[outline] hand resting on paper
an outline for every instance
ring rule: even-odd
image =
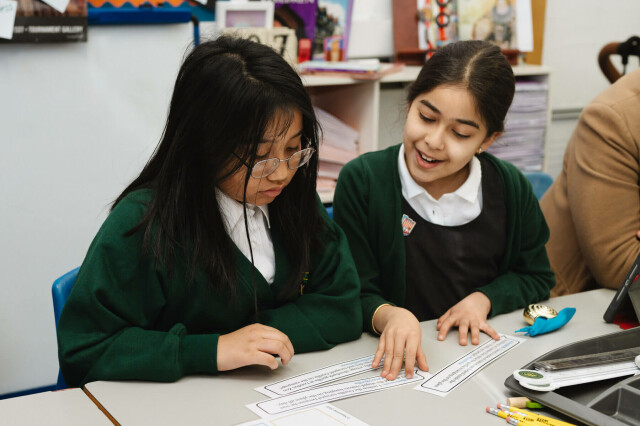
[[[402,368],[403,360],[405,365],[405,376],[412,379],[415,363],[421,371],[428,371],[428,367],[425,354],[421,346],[421,340],[422,334],[419,322],[411,312],[403,308],[392,306],[383,306],[376,313],[373,320],[375,328],[382,331],[377,349],[372,364],[372,368],[377,368],[384,354],[385,358],[381,376],[389,380],[394,380]]]
[[[453,306],[438,319],[436,328],[439,332],[437,338],[440,341],[444,340],[448,332],[451,327],[458,327],[459,335],[459,344],[464,346],[466,345],[469,331],[471,335],[471,343],[475,345],[479,344],[479,332],[482,331],[487,334],[492,338],[496,340],[500,339],[498,334],[487,322],[487,317],[491,309],[491,303],[488,297],[482,293],[477,291],[472,293]]]
[[[278,362],[274,355],[278,355],[283,365],[287,365],[295,353],[292,344],[287,336],[275,328],[259,324],[253,324],[224,335],[220,335],[217,348],[217,361],[218,371],[231,370],[249,365],[263,365],[273,369],[278,368]]]

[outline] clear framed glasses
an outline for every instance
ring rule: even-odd
[[[287,167],[291,170],[295,170],[303,166],[308,163],[315,151],[315,148],[305,148],[295,153],[286,159],[272,158],[267,159],[256,162],[252,167],[236,155],[244,165],[250,169],[251,176],[258,179],[266,177],[276,171],[279,166],[280,162],[287,162]]]

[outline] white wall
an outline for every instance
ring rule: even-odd
[[[543,56],[543,63],[552,68],[551,83],[552,109],[561,109],[582,108],[609,84],[598,66],[597,59],[600,49],[609,42],[624,41],[634,35],[640,35],[638,20],[640,16],[640,3],[636,0],[617,0],[613,2],[605,2],[593,0],[547,0]],[[630,61],[630,70],[638,66],[638,59],[633,57]],[[615,55],[615,64],[620,64]]]
[[[550,92],[552,109],[562,114],[554,114],[557,118],[553,120],[549,129],[548,142],[545,152],[545,171],[555,178],[562,169],[562,159],[566,145],[577,122],[577,117],[581,109],[610,84],[598,66],[597,57],[602,47],[610,42],[625,41],[633,35],[640,35],[638,20],[640,13],[640,3],[636,0],[618,0],[613,3],[590,0],[547,0],[543,56],[543,63],[551,68],[551,79]],[[638,68],[638,58],[634,57],[629,59],[628,70]],[[611,57],[618,70],[622,69],[619,56],[615,55]]]
[[[81,263],[89,243],[108,212],[109,204],[142,167],[156,145],[162,129],[175,76],[185,50],[192,39],[191,24],[159,26],[89,27],[89,42],[77,44],[0,45],[0,272],[0,394],[53,384],[57,374],[57,351],[50,291],[53,280]],[[552,103],[555,108],[580,108],[607,85],[595,62],[598,49],[609,41],[624,40],[637,33],[636,19],[640,14],[640,3],[635,0],[617,0],[615,8],[597,0],[548,0],[544,63],[552,68]],[[366,26],[368,18],[388,30],[376,38],[357,41],[355,56],[368,55],[368,48],[390,53],[390,0],[357,0],[354,12],[355,28]],[[386,118],[397,125],[398,113],[395,95],[389,95],[390,111],[383,112]]]
[[[352,12],[352,19],[350,36],[348,50],[347,54],[349,58],[393,57],[393,38],[392,5],[391,0],[355,0]]]
[[[157,26],[90,27],[88,43],[25,45],[0,45],[0,272],[0,394],[56,383],[58,369],[53,311],[50,291],[53,280],[81,263],[90,242],[108,212],[110,203],[143,166],[157,143],[162,130],[174,80],[185,49],[192,40],[192,24]]]

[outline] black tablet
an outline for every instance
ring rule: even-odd
[[[635,314],[636,318],[640,320],[640,255],[638,255],[628,273],[618,289],[613,299],[605,312],[603,317],[606,322],[611,323],[618,314],[624,312]]]

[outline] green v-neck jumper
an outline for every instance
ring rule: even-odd
[[[400,144],[383,150],[364,154],[348,163],[341,171],[334,197],[334,219],[346,233],[361,281],[361,300],[365,330],[372,331],[372,316],[381,304],[404,306],[406,290],[405,258],[405,246],[401,222],[402,218],[402,191],[398,163]],[[488,296],[491,302],[491,316],[511,311],[548,298],[550,289],[556,284],[550,267],[545,248],[549,232],[537,200],[527,179],[516,167],[484,152],[484,157],[496,168],[503,186],[507,217],[507,238],[505,252],[499,267],[499,275],[495,280],[476,289]]]
[[[256,322],[276,328],[289,337],[296,353],[327,349],[339,343],[359,338],[362,331],[362,321],[359,303],[359,280],[344,234],[327,215],[318,199],[326,229],[322,237],[324,248],[312,254],[311,267],[301,295],[287,303],[279,303],[276,296],[289,277],[290,267],[279,233],[296,231],[272,229],[276,266],[275,280],[270,286],[236,246],[236,262],[238,281],[236,298],[216,293],[207,282],[203,271],[199,270],[193,283],[184,282],[184,266],[175,265],[176,271],[170,275],[142,251],[142,230],[128,237],[123,234],[138,224],[146,211],[146,203],[151,197],[151,190],[140,190],[132,193],[119,202],[107,218],[91,244],[60,318],[58,329],[59,360],[64,379],[70,387],[98,380],[127,380],[174,381],[187,374],[217,373],[217,347],[219,335],[229,333]],[[253,276],[256,284],[259,315],[255,316]]]

